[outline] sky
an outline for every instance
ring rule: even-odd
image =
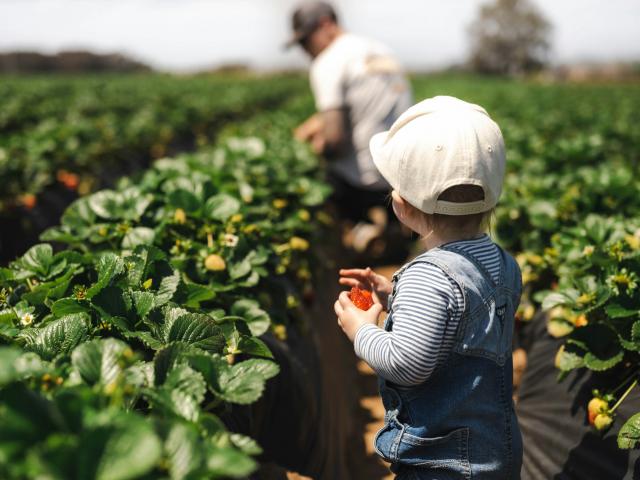
[[[19,50],[34,50],[52,53],[66,49],[90,49],[102,53],[123,52],[158,69],[185,72],[239,63],[261,70],[305,67],[309,60],[297,49],[283,51],[282,46],[289,34],[290,14],[298,2],[294,0],[0,0],[0,51]],[[382,41],[394,50],[403,64],[412,70],[432,70],[465,61],[469,46],[467,27],[485,0],[333,0],[345,29]],[[589,61],[598,62],[640,60],[640,0],[531,0],[553,25],[551,61],[555,64]]]

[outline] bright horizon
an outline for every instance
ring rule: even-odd
[[[307,67],[308,59],[297,49],[283,51],[281,47],[289,34],[289,15],[298,2],[293,0],[136,0],[115,2],[111,0],[0,0],[0,51],[29,50],[53,53],[63,50],[84,49],[102,53],[124,53],[157,69],[186,72],[232,64],[243,64],[259,70]],[[382,41],[392,48],[405,66],[412,70],[430,70],[464,62],[469,48],[466,29],[484,2],[479,0],[460,0],[445,2],[434,0],[370,0],[366,2],[351,0],[335,0],[335,4],[345,29]],[[531,0],[553,25],[551,63],[640,61],[640,3],[636,0]]]

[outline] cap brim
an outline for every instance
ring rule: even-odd
[[[308,33],[302,32],[296,32],[283,46],[283,50],[287,50],[296,45],[305,37],[309,34]]]
[[[390,166],[384,151],[384,145],[388,135],[388,131],[384,131],[374,135],[370,140],[369,147],[374,164],[380,173],[382,175],[392,188],[396,189],[396,181],[395,177],[390,170]]]

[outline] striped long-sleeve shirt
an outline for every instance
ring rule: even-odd
[[[447,356],[451,350],[464,306],[463,294],[458,284],[441,269],[432,264],[423,262],[411,265],[400,276],[393,301],[393,329],[390,333],[372,324],[364,325],[357,331],[354,342],[355,354],[369,364],[378,375],[400,386],[412,386],[424,382]],[[477,239],[456,242],[449,244],[465,251],[482,264],[497,282],[500,268],[500,257],[497,247],[486,234]]]

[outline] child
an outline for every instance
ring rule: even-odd
[[[515,260],[483,233],[501,192],[505,166],[504,142],[499,128],[483,108],[451,97],[434,97],[409,108],[388,131],[373,136],[370,146],[376,166],[392,187],[392,207],[399,220],[422,237],[426,251],[397,271],[390,282],[370,269],[341,270],[340,284],[372,290],[375,304],[367,311],[359,310],[343,291],[335,305],[339,325],[354,344],[356,354],[375,370],[380,379],[380,391],[386,411],[384,427],[375,436],[375,451],[391,464],[397,479],[519,479],[522,455],[521,437],[512,402],[512,375],[511,346],[514,318],[521,292],[521,275]],[[384,308],[388,313],[383,330],[377,326],[377,317]]]

